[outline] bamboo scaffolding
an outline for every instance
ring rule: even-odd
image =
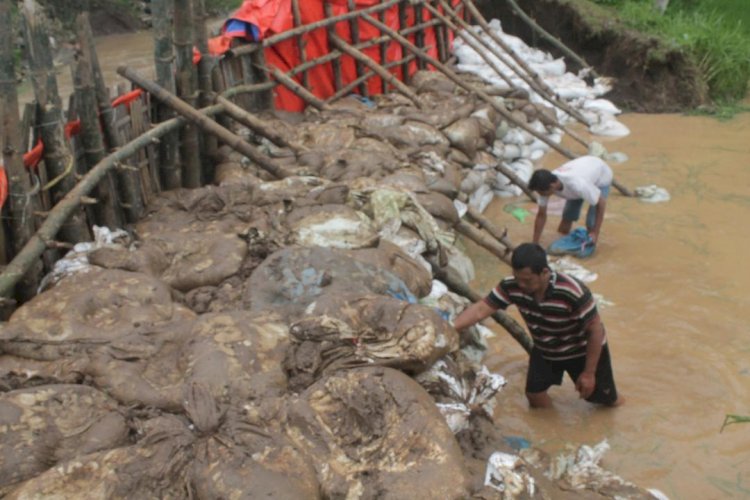
[[[330,106],[315,96],[310,92],[284,73],[274,67],[266,68],[278,82],[293,92],[310,105],[322,111],[327,111],[332,110]]]
[[[406,11],[407,7],[406,3],[401,2],[398,6],[399,32],[406,36],[405,30],[408,26],[407,13]],[[409,84],[411,80],[411,77],[409,69],[409,63],[407,62],[402,64],[402,79],[405,83]]]
[[[344,97],[350,93],[361,83],[373,77],[377,76],[374,72],[367,70],[363,75],[343,87],[333,95],[328,98],[326,102],[331,103],[336,101]],[[401,60],[390,62],[382,66],[386,70],[396,66],[401,65],[405,62],[409,62],[415,60],[417,57],[412,54]]]
[[[448,268],[441,267],[434,257],[427,258],[431,265],[434,277],[446,284],[450,290],[457,294],[462,296],[472,302],[480,301],[483,297],[456,275],[455,272]],[[533,347],[533,342],[523,327],[511,317],[503,311],[499,310],[492,314],[492,318],[510,334],[527,353],[530,353]]]
[[[568,57],[572,59],[583,68],[591,74],[595,78],[599,76],[595,70],[588,63],[569,48],[565,44],[545,30],[540,26],[523,11],[514,0],[506,0],[516,14],[544,39],[556,47]]]
[[[449,26],[445,24],[444,20],[439,17],[437,18],[444,22],[434,28],[437,43],[438,55],[438,59],[442,62],[447,61],[450,51],[446,30]],[[439,10],[434,6],[439,3],[435,0],[429,0],[423,3],[431,12]]]
[[[80,208],[80,204],[96,185],[114,168],[124,160],[160,138],[186,124],[188,120],[177,117],[162,123],[110,154],[92,168],[58,204],[52,209],[38,231],[33,235],[16,256],[0,274],[0,297],[8,297],[13,289],[49,246],[68,219],[74,215]],[[213,115],[222,111],[222,106],[216,105],[198,111],[207,116]]]
[[[29,62],[31,78],[37,102],[39,132],[44,144],[44,162],[50,181],[46,187],[51,191],[52,202],[62,199],[75,185],[74,159],[64,133],[63,113],[49,44],[49,38],[43,22],[33,12],[33,2],[28,2],[22,10],[24,21],[27,56]],[[67,223],[60,231],[62,237],[66,242],[75,243],[89,240],[91,236],[83,212],[72,213]]]
[[[227,114],[256,133],[266,138],[279,147],[287,148],[296,153],[301,152],[301,148],[289,142],[282,136],[278,134],[267,126],[263,121],[227,99],[221,96],[216,96],[216,103],[222,105],[225,112]]]
[[[517,120],[502,106],[494,99],[483,91],[463,81],[456,73],[434,58],[425,53],[405,38],[386,25],[368,15],[363,18],[385,33],[389,34],[406,48],[413,53],[419,58],[430,64],[463,89],[475,94],[487,103],[509,122],[526,131],[568,158],[572,159],[575,157],[570,151],[523,123]]]
[[[384,11],[395,5],[399,4],[402,0],[387,0],[375,6],[336,16],[312,23],[306,24],[294,29],[283,32],[265,39],[261,44],[236,48],[229,51],[232,56],[237,56],[254,52],[266,47],[269,47],[281,42],[310,32],[322,28],[326,28],[331,25],[344,21],[359,17],[363,15]]]
[[[292,11],[294,27],[295,29],[302,26],[302,18],[300,10],[299,0],[292,0]],[[297,38],[297,44],[300,61],[303,65],[307,62],[306,48],[306,42],[303,35],[299,35]],[[304,88],[310,88],[309,81],[309,75],[307,71],[303,69],[302,74],[302,80]]]
[[[508,167],[502,162],[498,162],[495,166],[495,169],[499,170],[502,174],[506,176],[512,183],[520,188],[528,197],[532,201],[536,202],[537,198],[534,192],[529,189],[528,184],[515,173],[512,169]]]
[[[173,0],[151,0],[152,14],[152,23],[154,34],[154,55],[157,81],[159,85],[172,93],[176,93],[176,84],[173,65],[174,59],[174,54],[171,25],[171,19],[169,13]],[[180,188],[181,184],[181,170],[177,164],[178,148],[178,136],[176,132],[165,135],[160,141],[158,146],[159,166],[159,176],[162,186],[168,190]],[[159,122],[163,122],[174,117],[174,112],[167,106],[156,103],[156,117]]]
[[[468,35],[481,45],[510,69],[544,99],[552,105],[566,113],[581,123],[588,126],[589,124],[581,114],[562,101],[557,100],[551,92],[537,84],[535,80],[526,74],[515,64],[513,64],[508,56],[499,52],[494,46],[482,37],[476,34],[470,25],[459,16],[450,6],[445,0],[439,0],[444,9],[458,24],[452,27],[463,40]],[[504,77],[504,74],[491,58],[486,55],[483,50],[478,50],[474,45],[470,44],[474,49],[492,68],[499,76],[509,83],[511,82]],[[565,131],[573,137],[577,137],[568,130]],[[459,31],[459,27],[464,29]],[[562,125],[558,124],[563,129]],[[580,138],[577,139],[580,143]]]
[[[197,84],[197,75],[192,61],[193,55],[193,17],[192,0],[174,0],[174,41],[176,56],[177,92],[181,99],[193,107],[197,104],[196,94]],[[180,135],[180,160],[182,164],[182,187],[195,188],[202,186],[202,170],[200,160],[200,151],[198,134],[195,125],[191,122],[182,129]]]
[[[16,84],[14,31],[11,20],[11,0],[0,0],[0,109],[5,110],[0,117],[0,144],[4,145],[2,151],[2,162],[7,173],[9,191],[8,196],[11,236],[11,252],[16,255],[35,232],[35,220],[33,213],[39,209],[38,198],[31,193],[33,188],[23,162],[23,152],[27,150],[23,147],[22,132],[26,133],[28,128],[19,126],[18,98]],[[34,296],[41,274],[41,262],[37,259],[30,268],[24,279],[15,290],[15,295],[21,300],[27,300]]]
[[[343,39],[334,34],[329,39],[333,45],[343,52],[351,56],[356,60],[361,62],[370,69],[376,73],[384,80],[390,84],[399,92],[405,96],[414,103],[416,107],[422,109],[424,107],[419,98],[410,88],[400,81],[392,74],[382,66],[374,60],[345,42]]]
[[[204,0],[193,0],[194,35],[195,45],[201,56],[198,65],[198,87],[200,91],[198,106],[202,108],[212,103],[214,99],[214,91],[212,79],[212,69],[217,63],[217,59],[209,52],[208,39],[208,32],[206,24],[207,17]],[[199,137],[202,141],[201,156],[202,169],[206,180],[213,178],[213,166],[212,159],[216,157],[218,146],[217,140],[213,135]]]
[[[75,108],[81,123],[80,143],[84,151],[84,162],[88,170],[104,158],[106,154],[104,141],[100,129],[95,90],[89,62],[83,53],[78,53],[76,62],[71,67],[75,96]],[[123,227],[123,219],[116,193],[116,188],[111,175],[106,175],[94,189],[97,202],[93,207],[93,211],[97,224],[112,229]]]
[[[379,51],[380,61],[384,62],[388,60],[388,45],[393,41],[389,39],[379,44]],[[387,82],[381,78],[381,93],[387,93]],[[385,22],[385,11],[378,12],[378,17],[381,22]],[[409,82],[404,81],[405,84]]]
[[[293,175],[240,137],[234,134],[174,95],[161,88],[154,82],[145,79],[133,70],[121,65],[117,70],[120,75],[146,90],[153,96],[171,107],[180,114],[197,125],[201,129],[216,136],[229,146],[243,154],[267,171],[279,179]]]
[[[331,61],[334,78],[334,87],[336,91],[343,86],[343,81],[341,63],[341,58],[337,58]],[[334,50],[333,38],[337,36],[335,29],[336,23],[329,23],[326,27],[329,51]],[[327,18],[333,18],[332,6],[329,2],[324,2],[324,12]]]
[[[485,217],[477,210],[467,203],[467,214],[469,219],[481,226],[484,229],[496,240],[511,252],[516,248],[507,236],[507,229],[501,230],[491,221],[486,217]]]
[[[413,4],[415,19],[417,24],[422,24],[423,20],[423,11],[421,5],[422,1]],[[421,52],[424,48],[424,31],[417,31],[415,34],[415,46],[419,48]],[[422,58],[418,58],[418,66],[420,70],[425,69],[425,62]]]

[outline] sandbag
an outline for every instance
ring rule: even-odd
[[[407,491],[410,499],[439,499],[467,498],[466,473],[458,444],[443,420],[429,395],[414,381],[400,371],[381,367],[370,367],[341,371],[321,379],[289,404],[287,419],[287,434],[297,448],[313,457],[324,498],[401,499]]]
[[[396,368],[411,373],[418,373],[430,367],[438,358],[458,348],[458,333],[431,308],[383,296],[365,296],[353,298],[336,294],[325,294],[317,299],[310,307],[307,316],[291,325],[292,344],[285,361],[285,367],[290,379],[290,386],[296,390],[306,387],[326,373],[350,366],[374,364]]]
[[[323,205],[319,206],[298,208],[287,215],[285,222],[292,233],[292,242],[305,246],[316,246],[349,249],[368,247],[375,245],[379,238],[376,228],[369,217],[362,213],[343,205]]]
[[[105,450],[125,444],[128,438],[128,426],[116,403],[103,393],[91,387],[80,385],[47,385],[34,388],[13,391],[0,395],[0,427],[3,431],[0,435],[0,484],[4,488],[32,477],[61,462],[101,450]]]
[[[139,329],[144,329],[182,317],[191,317],[192,313],[172,302],[170,288],[163,282],[143,274],[116,270],[103,270],[95,269],[87,273],[78,274],[64,280],[53,289],[35,297],[20,307],[11,317],[0,333],[0,349],[7,353],[38,360],[53,360],[68,356],[75,356],[94,346],[119,338]]]

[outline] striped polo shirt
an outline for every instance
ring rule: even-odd
[[[535,347],[540,350],[544,358],[551,360],[562,360],[585,356],[587,340],[586,327],[598,315],[595,301],[589,289],[575,278],[564,273],[552,272],[543,301],[538,302],[530,295],[523,292],[513,276],[502,280],[484,300],[490,306],[497,309],[505,309],[512,304],[516,305],[525,321],[534,341]]]

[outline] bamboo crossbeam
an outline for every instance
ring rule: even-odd
[[[360,51],[354,48],[336,35],[331,35],[330,40],[338,49],[354,58],[355,60],[360,61],[366,66],[373,71],[390,84],[399,92],[405,96],[414,103],[416,107],[422,109],[423,105],[417,95],[407,86],[388,71],[381,65]]]
[[[516,248],[507,236],[507,229],[502,231],[491,221],[477,210],[467,203],[467,214],[471,220],[479,225],[489,233],[489,234],[510,251],[512,251]]]
[[[371,78],[377,76],[374,72],[367,70],[362,76],[351,82],[343,87],[333,95],[327,99],[327,102],[332,103],[344,97],[353,91],[357,86]],[[382,66],[386,70],[398,65],[403,65],[404,63],[408,63],[414,60],[417,57],[412,54],[398,61],[392,61]]]
[[[528,196],[530,200],[536,202],[537,198],[533,191],[528,188],[528,184],[522,179],[510,168],[505,165],[501,162],[499,162],[494,166],[498,170],[504,175],[509,178],[512,183],[517,186]]]
[[[509,249],[501,245],[493,238],[488,236],[479,229],[463,220],[458,220],[460,221],[453,226],[459,233],[473,241],[490,252],[507,265],[511,264],[509,253]]]
[[[216,103],[222,105],[226,114],[249,128],[254,132],[266,138],[279,147],[287,148],[296,153],[302,150],[300,148],[288,142],[284,137],[267,127],[264,122],[234,103],[221,96],[216,96]]]
[[[508,56],[499,52],[494,46],[482,37],[476,34],[470,25],[459,16],[450,6],[445,0],[439,0],[447,14],[457,22],[458,26],[454,25],[453,28],[459,36],[465,39],[467,35],[480,44],[493,55],[501,61],[544,99],[552,105],[563,111],[574,118],[581,123],[588,125],[584,117],[578,112],[565,103],[556,99],[552,93],[538,85],[534,79],[528,76],[516,65],[511,63]],[[485,59],[500,77],[510,84],[509,80],[506,79],[501,69],[497,67],[494,61],[485,54],[483,50],[479,50],[472,44],[470,44],[479,55]],[[464,29],[459,31],[459,27]]]
[[[292,175],[287,170],[260,152],[254,147],[235,134],[220,125],[174,95],[159,86],[154,82],[147,80],[131,69],[125,66],[121,66],[117,68],[117,73],[149,92],[153,96],[169,106],[195,124],[201,129],[216,136],[229,146],[248,157],[262,168],[278,178],[283,178]]]
[[[457,276],[455,272],[448,268],[442,268],[433,256],[427,259],[432,267],[433,275],[439,280],[446,284],[451,291],[467,299],[472,302],[476,302],[483,299],[483,297]],[[492,314],[492,319],[505,329],[519,344],[529,354],[533,347],[533,342],[523,327],[515,320],[505,312],[499,310]]]
[[[135,153],[167,134],[186,124],[186,119],[178,117],[161,123],[149,131],[123,146],[103,159],[86,174],[80,180],[75,186],[49,213],[37,232],[31,237],[21,250],[0,275],[0,297],[9,297],[15,286],[32,267],[60,231],[65,222],[79,209],[81,202],[106,175],[114,168]],[[222,111],[222,106],[216,105],[198,111],[208,116],[216,114]]]
[[[321,28],[325,28],[336,23],[359,17],[364,14],[369,14],[384,11],[401,2],[403,0],[388,0],[377,5],[340,15],[331,17],[317,22],[306,24],[297,28],[283,32],[265,39],[261,45],[263,47],[269,47],[281,42]],[[233,56],[250,53],[259,50],[260,46],[253,45],[254,46],[245,46],[229,50],[229,53]]]
[[[310,105],[322,111],[330,110],[329,106],[280,70],[274,67],[268,68],[267,69],[275,79]]]
[[[386,25],[368,15],[364,15],[364,19],[385,33],[389,34],[403,46],[426,62],[432,65],[438,70],[459,86],[468,91],[475,94],[487,103],[509,122],[526,131],[563,155],[571,159],[576,158],[570,151],[523,123],[517,120],[502,106],[498,104],[496,100],[480,89],[467,83],[454,72],[442,63],[434,58],[430,56]]]

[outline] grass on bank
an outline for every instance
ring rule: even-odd
[[[709,88],[709,96],[720,106],[731,105],[745,98],[750,80],[750,0],[672,0],[662,16],[653,7],[653,0],[598,0],[598,3],[616,7],[622,20],[629,26],[640,31],[660,36],[691,54]]]

